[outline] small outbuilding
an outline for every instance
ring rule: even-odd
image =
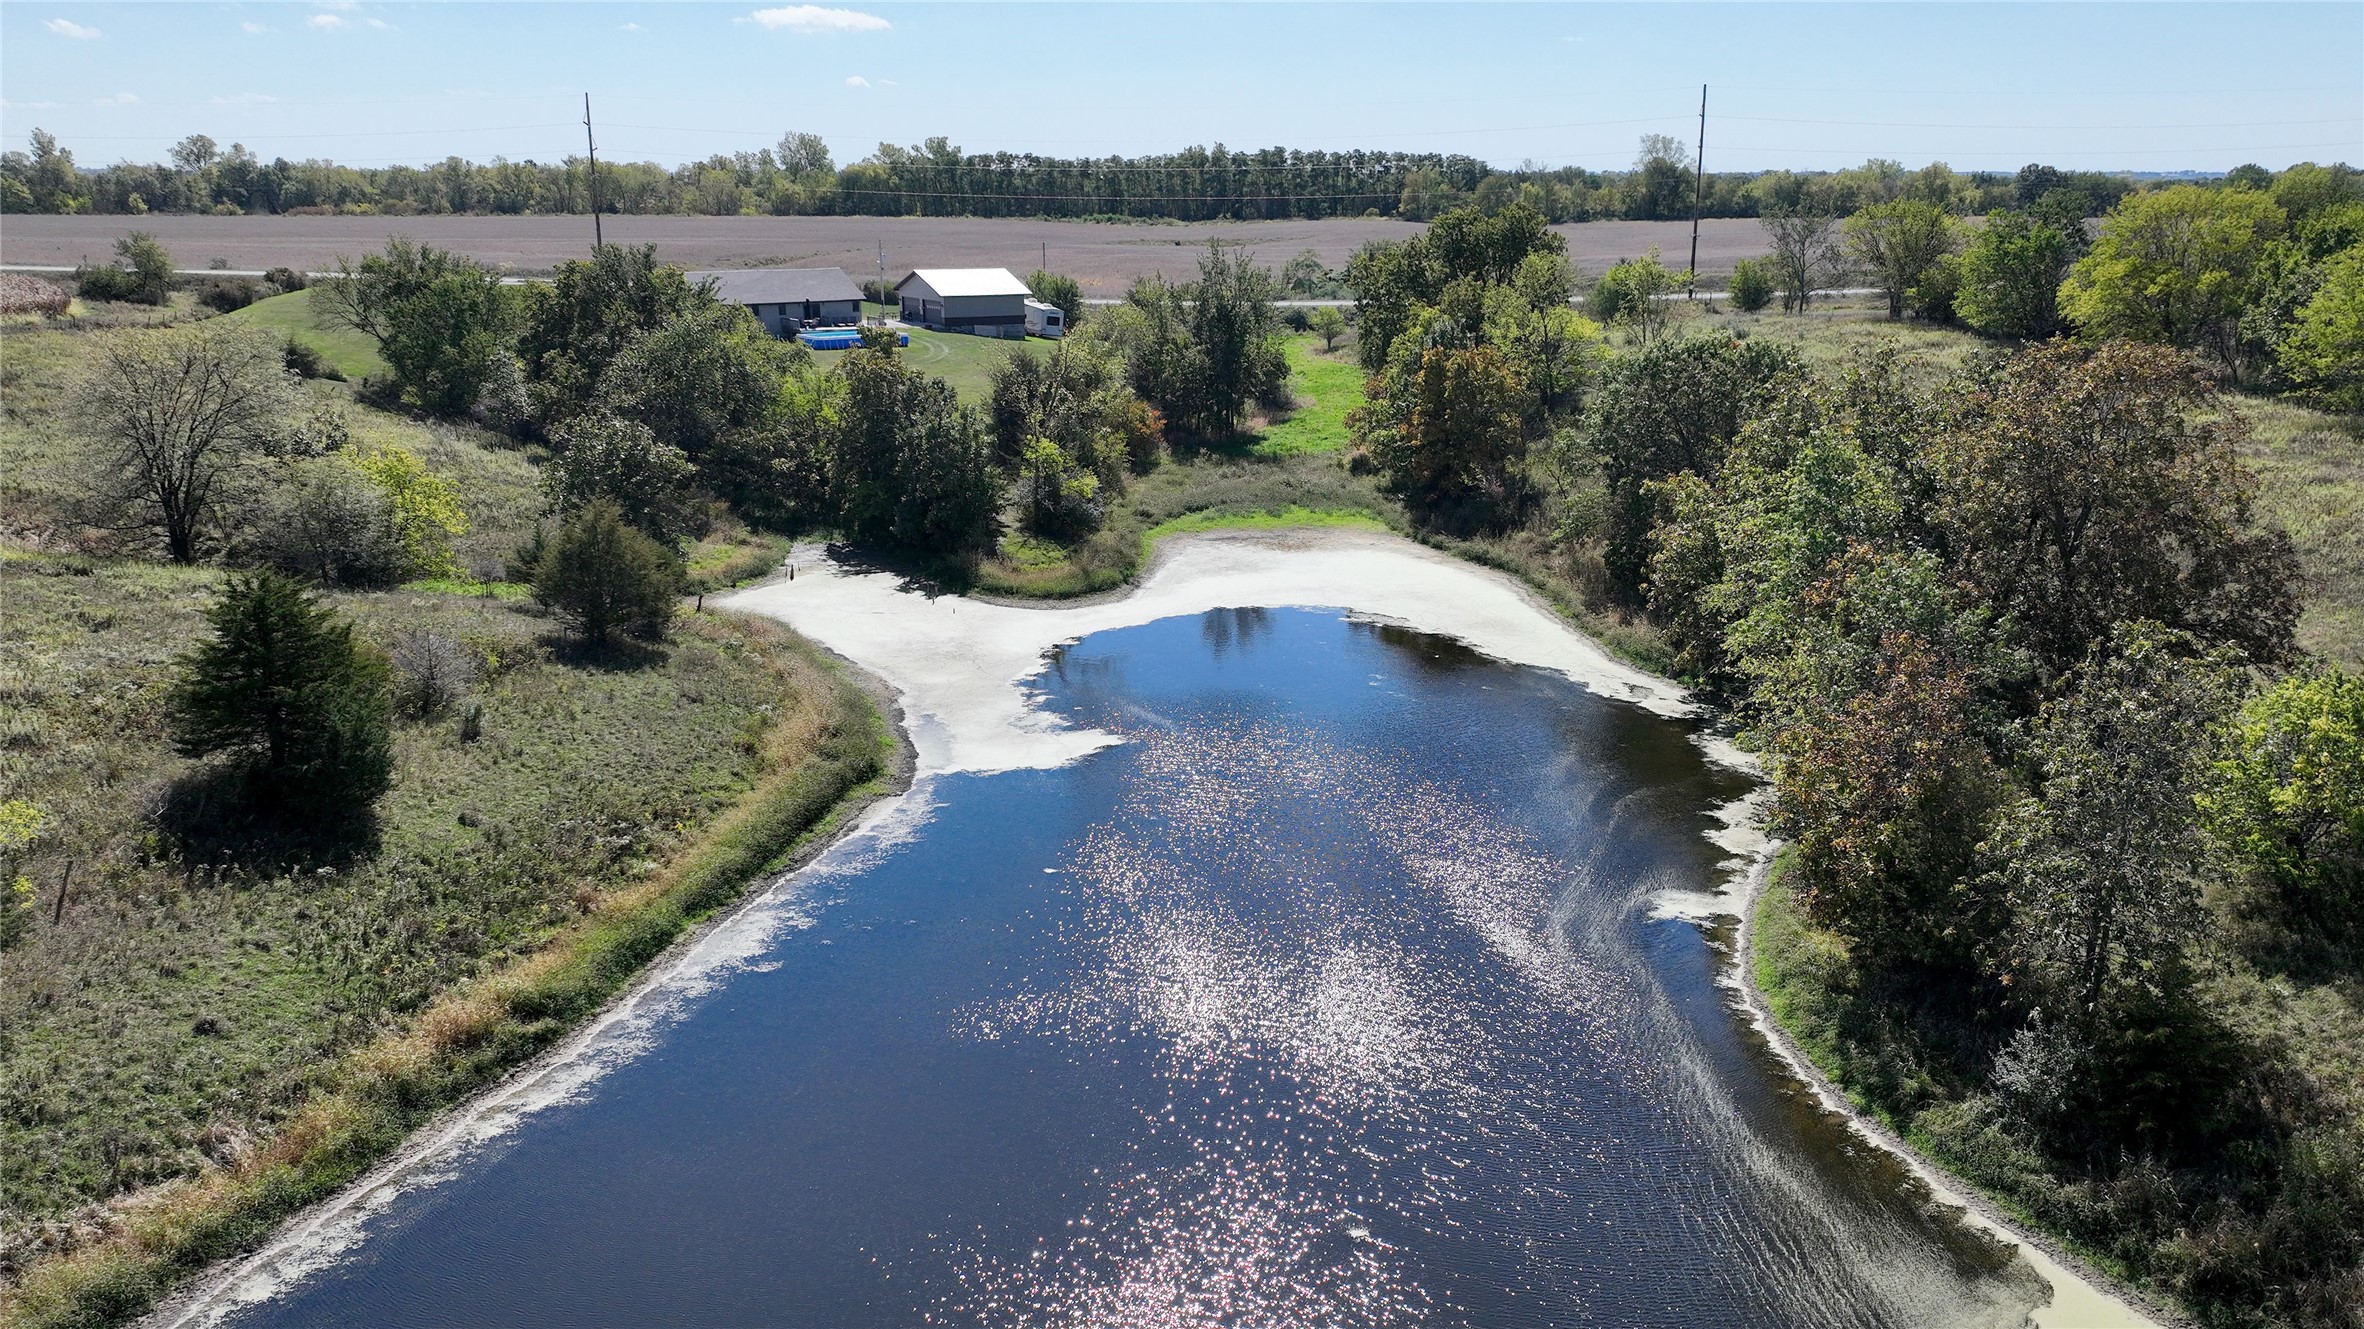
[[[902,321],[927,327],[1001,337],[1024,337],[1028,321],[1026,305],[1033,292],[1007,269],[986,269],[915,269],[895,286]]]
[[[849,326],[859,323],[862,292],[839,267],[804,269],[776,268],[694,271],[684,274],[692,286],[711,281],[720,300],[748,308],[774,336],[789,336],[804,328],[823,326]]]

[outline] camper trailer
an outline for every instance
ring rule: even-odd
[[[1037,299],[1028,298],[1024,303],[1026,332],[1032,336],[1057,339],[1064,335],[1064,313],[1060,308]]]

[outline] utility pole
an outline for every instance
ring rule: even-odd
[[[597,173],[596,146],[593,134],[590,97],[587,92],[584,97],[586,138],[589,164],[589,201],[594,224],[595,244],[594,259],[603,245],[603,241],[597,189]]]
[[[1043,241],[1042,245],[1041,260],[1039,264],[1039,270],[1046,272],[1048,271],[1047,260],[1047,241]]]
[[[1698,147],[1695,157],[1695,184],[1689,269],[1690,281],[1686,296],[1695,296],[1699,228],[1702,205],[1704,170],[1704,131],[1708,87],[1703,83],[1699,117]]]

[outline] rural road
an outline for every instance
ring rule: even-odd
[[[956,218],[615,216],[602,219],[609,242],[655,245],[660,259],[694,268],[836,265],[860,280],[876,274],[881,245],[890,277],[917,267],[1007,267],[1022,274],[1042,264],[1076,277],[1089,297],[1116,298],[1137,275],[1191,278],[1207,240],[1242,245],[1273,268],[1307,248],[1336,270],[1367,240],[1408,238],[1421,230],[1418,224],[1382,219],[1175,224]],[[281,265],[311,272],[331,268],[337,255],[359,256],[402,234],[524,273],[546,272],[560,260],[584,256],[590,244],[588,216],[96,216],[12,215],[0,237],[0,265],[34,268],[107,261],[116,240],[136,229],[154,234],[187,268],[259,271]],[[1611,221],[1557,226],[1581,275],[1588,278],[1657,244],[1672,267],[1688,259],[1690,223]],[[1766,252],[1765,235],[1753,219],[1710,219],[1701,224],[1700,269],[1709,276],[1727,273],[1738,259]]]

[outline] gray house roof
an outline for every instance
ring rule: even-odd
[[[684,275],[693,286],[710,279],[714,281],[718,297],[726,302],[743,305],[784,303],[861,301],[862,292],[840,268],[804,269],[779,268],[691,271]]]

